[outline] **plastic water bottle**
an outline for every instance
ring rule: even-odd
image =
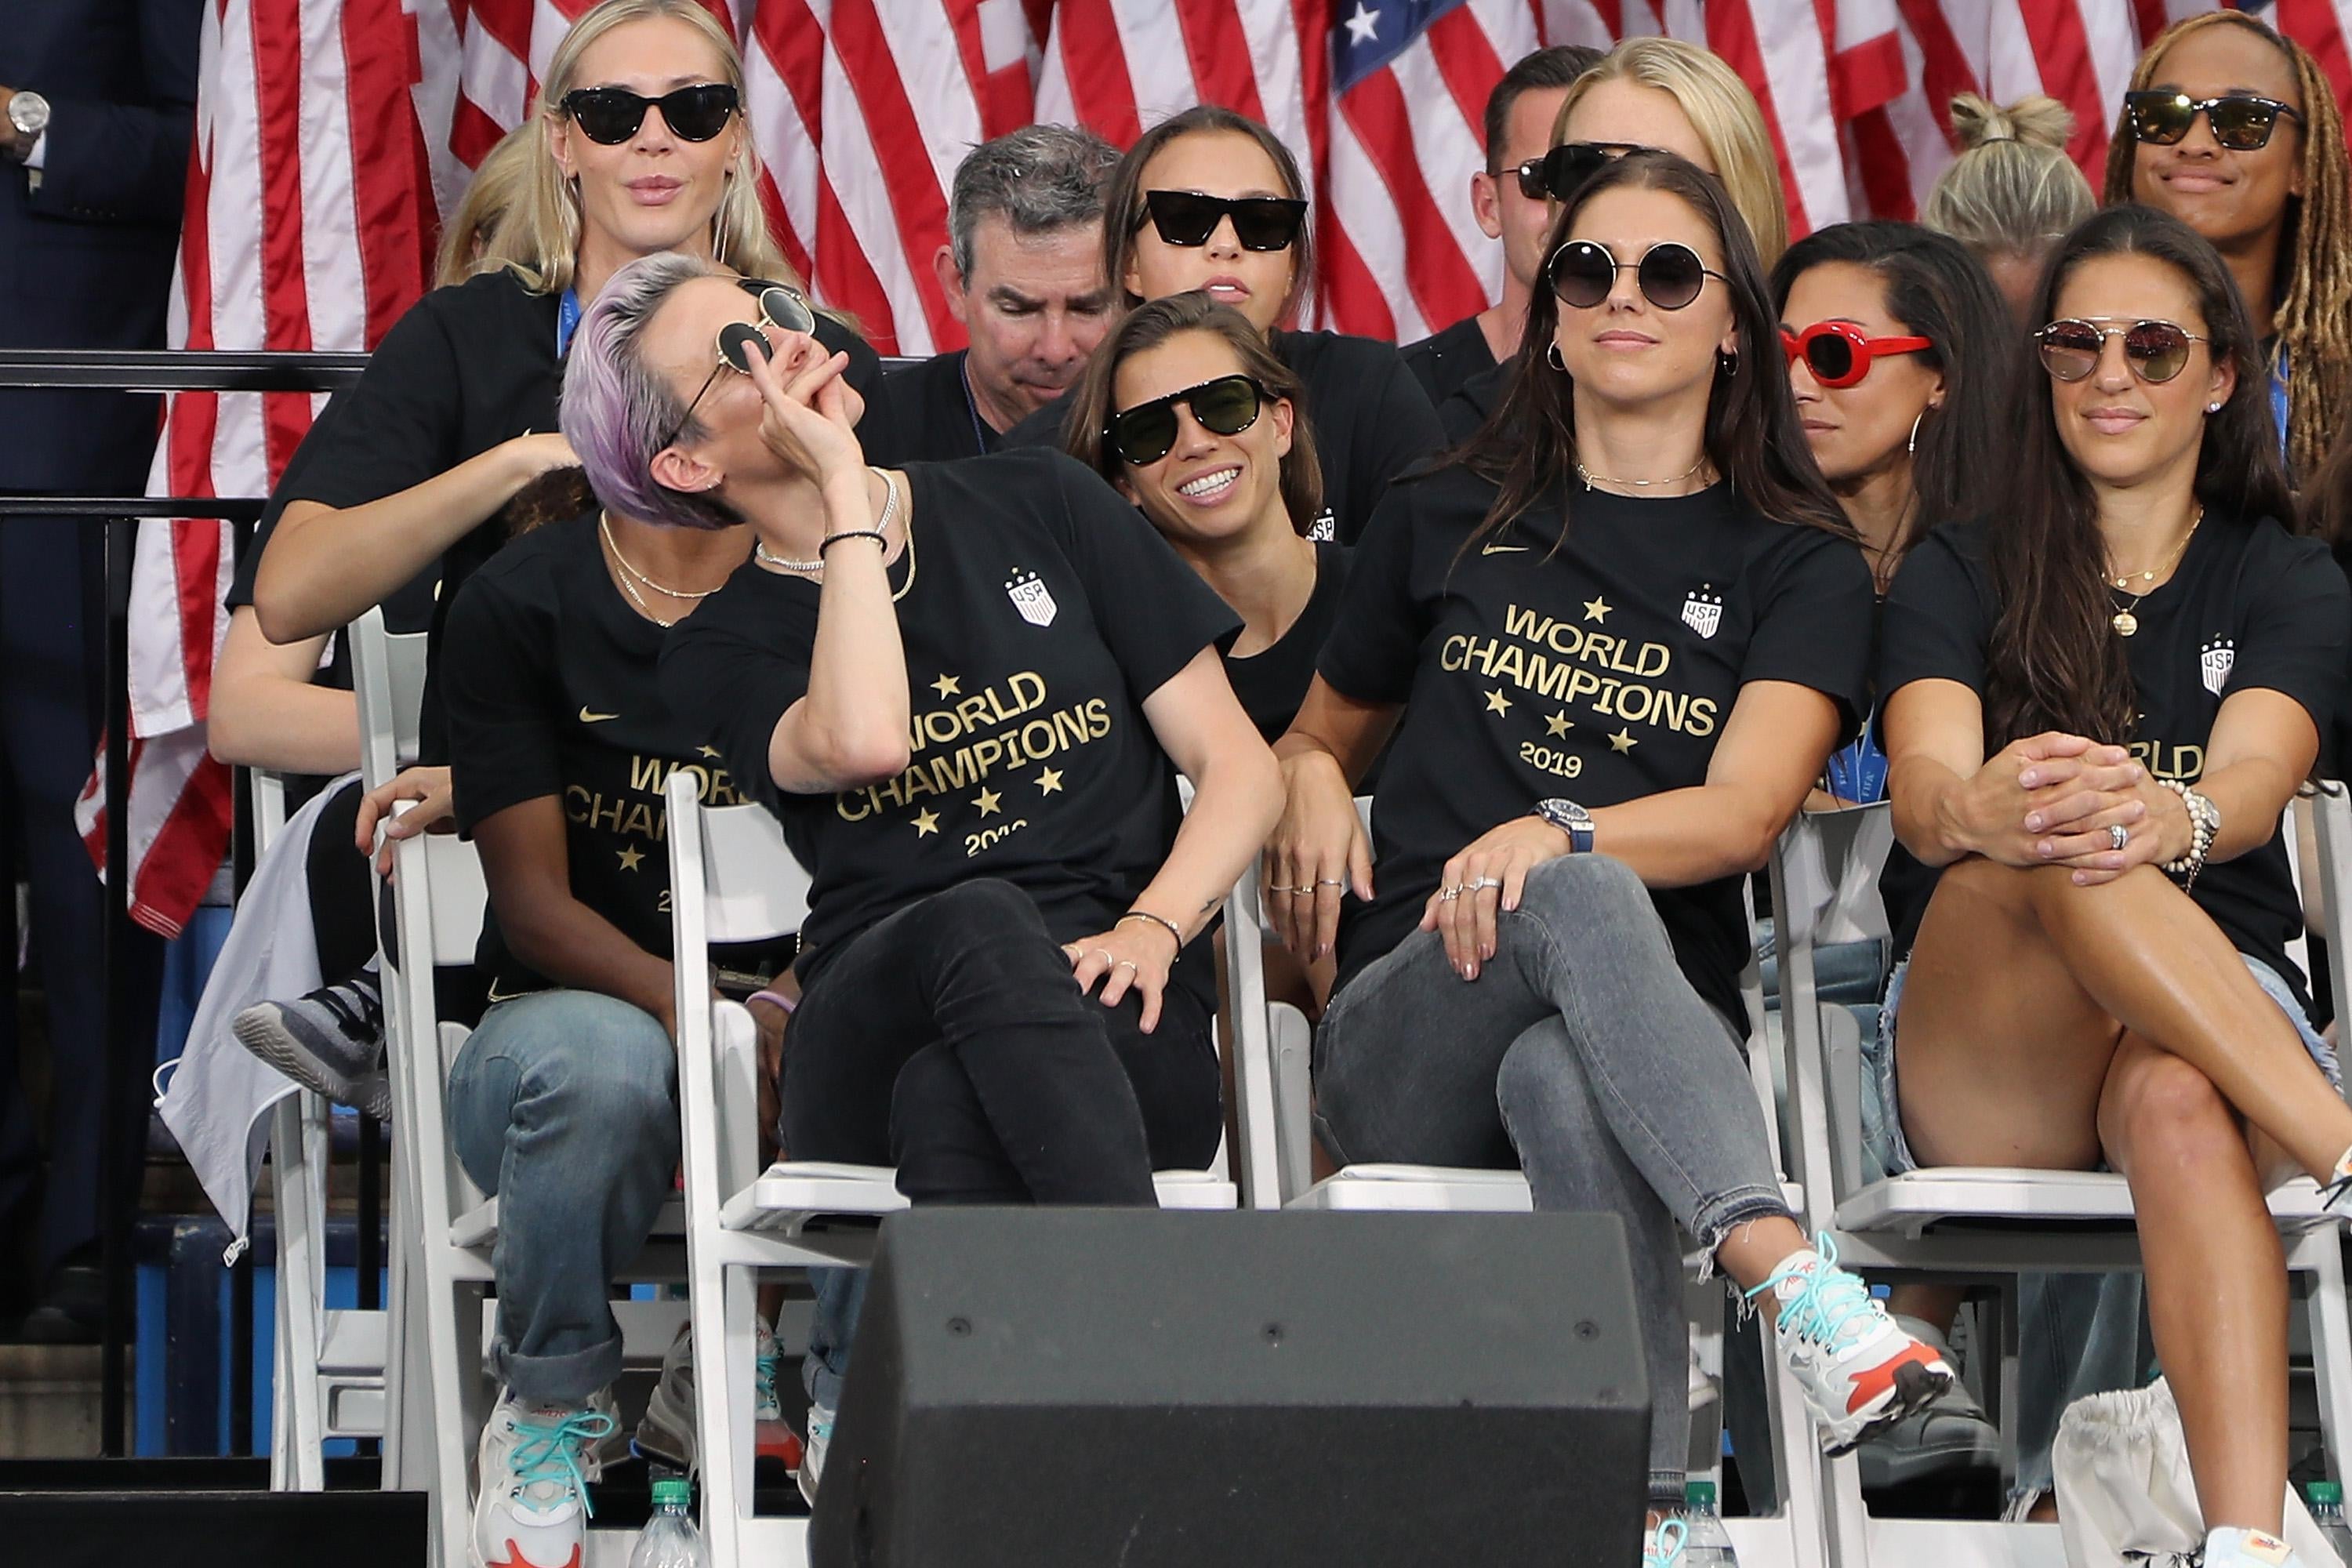
[[[2343,1510],[2343,1487],[2337,1482],[2318,1481],[2309,1483],[2305,1489],[2312,1516],[2330,1547],[2344,1564],[2352,1565],[2352,1526],[2348,1526]]]
[[[1717,1511],[1717,1489],[1713,1482],[1695,1480],[1686,1483],[1685,1521],[1687,1531],[1680,1568],[1736,1568],[1737,1557],[1728,1533]]]
[[[709,1568],[708,1550],[689,1510],[691,1484],[685,1479],[667,1479],[656,1481],[652,1487],[653,1514],[638,1539],[630,1560],[630,1568]]]

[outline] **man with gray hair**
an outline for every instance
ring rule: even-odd
[[[893,428],[903,434],[902,458],[937,461],[993,451],[1002,434],[1075,385],[1108,324],[1111,300],[1101,271],[1103,188],[1120,157],[1118,148],[1085,130],[1037,123],[978,145],[961,163],[953,180],[950,210],[950,240],[934,257],[939,283],[951,312],[968,330],[970,346],[892,372],[882,383]]]

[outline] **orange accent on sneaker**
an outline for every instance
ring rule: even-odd
[[[2241,1544],[2244,1552],[2263,1561],[2282,1563],[2285,1562],[2290,1550],[2288,1543],[2283,1540],[2258,1531],[2249,1531]]]
[[[486,1568],[581,1568],[583,1553],[581,1544],[574,1543],[570,1558],[564,1563],[541,1565],[532,1563],[526,1558],[516,1542],[511,1537],[505,1542],[509,1559],[503,1563],[494,1562],[486,1563]]]
[[[1933,1367],[1942,1360],[1931,1348],[1914,1340],[1902,1351],[1880,1364],[1852,1378],[1852,1391],[1846,1409],[1849,1415],[1875,1401],[1893,1387],[1896,1372],[1906,1364],[1917,1364]]]

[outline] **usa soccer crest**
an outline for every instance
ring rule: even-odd
[[[1719,628],[1723,609],[1723,597],[1709,584],[1705,584],[1688,596],[1682,610],[1682,620],[1704,638],[1711,638]]]
[[[1025,621],[1039,627],[1050,626],[1057,613],[1057,605],[1050,591],[1034,572],[1015,567],[1005,585],[1009,599]]]
[[[1336,540],[1336,517],[1332,509],[1327,506],[1309,526],[1306,537],[1311,542],[1330,542]]]
[[[2200,680],[2207,690],[2217,697],[2221,696],[2234,665],[2234,644],[2232,639],[2217,636],[2206,641],[2200,651]]]

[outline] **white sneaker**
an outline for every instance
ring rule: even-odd
[[[2204,1568],[2303,1568],[2303,1563],[2284,1540],[2263,1531],[2221,1526],[2208,1532],[2201,1559]]]
[[[1822,1452],[1834,1456],[1851,1449],[1868,1434],[1934,1402],[1952,1385],[1953,1371],[1942,1356],[1898,1326],[1857,1276],[1836,1267],[1835,1248],[1825,1233],[1817,1237],[1817,1249],[1802,1249],[1788,1258],[1749,1297],[1770,1294],[1779,1304],[1777,1337],[1783,1360],[1797,1378],[1819,1430]]]
[[[662,1369],[635,1436],[641,1455],[689,1475],[698,1469],[698,1436],[695,1368],[690,1327],[682,1325],[665,1354]],[[752,1393],[756,1454],[792,1465],[797,1439],[784,1423],[775,1384],[782,1358],[774,1334],[763,1317],[755,1316],[755,1380]]]
[[[1687,1528],[1681,1519],[1669,1518],[1661,1521],[1654,1529],[1644,1531],[1642,1568],[1678,1568],[1684,1559]]]
[[[1687,1407],[1693,1414],[1714,1403],[1720,1396],[1717,1382],[1701,1364],[1695,1344],[1689,1353],[1686,1390]]]
[[[508,1393],[504,1393],[483,1430],[478,1455],[478,1487],[470,1546],[474,1568],[581,1568],[590,1505],[586,1487],[602,1474],[598,1444],[616,1429],[608,1394],[586,1406],[530,1405]]]
[[[813,1510],[816,1503],[821,1469],[829,1443],[836,1414],[833,1409],[813,1403],[808,1411],[806,1437],[797,1472],[797,1482],[803,1496]]]

